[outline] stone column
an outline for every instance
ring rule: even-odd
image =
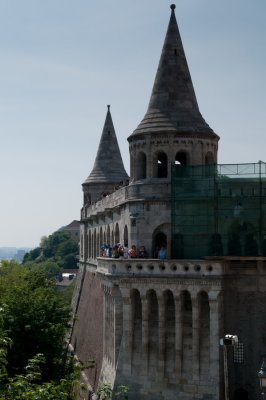
[[[182,371],[182,338],[183,334],[182,313],[182,306],[181,295],[180,293],[174,297],[175,303],[175,372],[178,379],[181,379]]]
[[[142,304],[142,351],[143,371],[146,376],[148,373],[148,301],[146,296],[142,296],[141,298]]]
[[[106,301],[107,305],[106,314],[106,353],[108,362],[110,362],[110,299],[109,288],[107,288],[106,293]]]
[[[107,359],[108,359],[108,290],[107,286],[103,285],[102,286],[104,293],[104,302],[103,311],[104,309],[103,316],[103,357]]]
[[[112,294],[114,301],[114,364],[116,367],[118,360],[118,356],[120,351],[121,345],[121,339],[123,332],[122,319],[123,321],[123,307],[121,295],[118,286],[114,286],[112,290]]]
[[[123,358],[122,356],[123,362],[123,371],[126,375],[131,376],[132,354],[132,328],[133,330],[132,321],[132,303],[130,295],[130,290],[124,289],[126,288],[121,288],[121,290],[123,301],[123,333],[122,344]]]
[[[158,373],[159,377],[163,378],[164,377],[165,357],[165,303],[163,294],[158,294],[158,316],[159,322],[158,320],[159,330],[159,352],[158,369]]]
[[[218,384],[219,380],[219,333],[220,329],[219,324],[219,314],[220,310],[219,309],[220,305],[219,302],[219,298],[210,295],[209,294],[210,317],[210,375],[213,382]]]
[[[114,320],[115,316],[114,309],[114,299],[111,291],[110,296],[110,318],[110,331],[111,341],[110,345],[111,355],[111,361],[113,367],[115,364],[115,325]]]
[[[193,377],[193,381],[199,381],[199,303],[198,298],[196,293],[192,293],[191,295],[192,305],[192,355]]]

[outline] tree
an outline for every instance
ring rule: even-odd
[[[64,295],[56,290],[54,277],[51,273],[51,263],[35,264],[31,263],[28,265],[22,266],[14,262],[3,262],[1,269],[0,280],[0,307],[3,311],[2,316],[2,328],[8,335],[13,344],[11,348],[7,350],[7,367],[9,374],[14,375],[21,373],[28,360],[35,356],[38,352],[45,354],[45,362],[43,366],[43,375],[44,379],[57,379],[60,375],[64,366],[64,360],[66,355],[65,344],[65,336],[69,326],[69,322],[71,315],[70,305],[66,301]]]
[[[46,261],[52,261],[56,263],[61,268],[77,268],[78,255],[79,251],[79,246],[77,242],[70,237],[69,233],[62,231],[58,231],[47,237],[42,237],[40,245],[38,248],[32,250],[25,255],[23,260],[23,264],[33,261],[39,262],[40,263]]]

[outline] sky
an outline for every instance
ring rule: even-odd
[[[0,246],[37,247],[42,236],[48,235],[75,219],[79,219],[83,196],[81,185],[92,170],[107,110],[107,104],[111,104],[111,112],[125,167],[129,174],[129,155],[127,138],[137,126],[146,112],[157,67],[170,16],[170,2],[163,0],[136,0],[132,1],[112,0],[0,0],[0,242]],[[266,103],[266,0],[177,0],[176,5],[176,15],[200,110],[205,120],[220,137],[218,163],[238,163],[266,161],[265,109]]]

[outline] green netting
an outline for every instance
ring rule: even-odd
[[[248,164],[184,166],[172,165],[172,241],[173,257],[193,259],[208,256],[266,256],[266,163],[261,162],[254,164]]]

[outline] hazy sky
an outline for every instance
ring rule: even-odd
[[[82,184],[92,169],[107,109],[106,105],[111,103],[111,111],[126,170],[129,174],[129,156],[127,138],[140,122],[146,111],[170,15],[170,2],[163,0],[137,0],[133,1],[117,0],[0,0],[0,121],[1,143],[0,170],[0,246],[37,246],[42,235],[48,235],[79,217],[82,203]],[[266,0],[177,0],[176,14],[201,113],[207,122],[220,137],[219,163],[225,163],[266,161],[265,113],[266,93]]]

